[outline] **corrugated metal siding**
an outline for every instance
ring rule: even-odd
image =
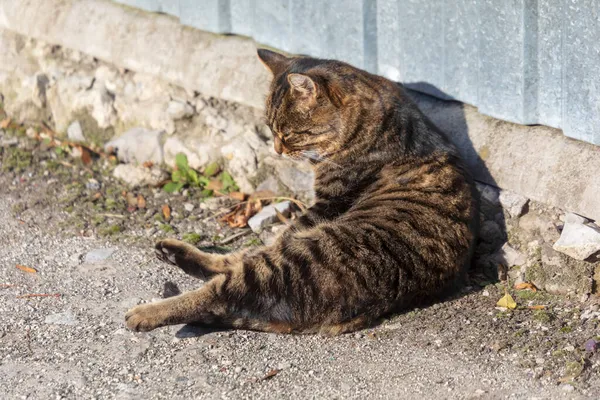
[[[543,124],[563,129],[567,136],[600,145],[600,1],[595,0],[252,0],[120,0],[119,2],[147,10],[164,12],[179,17],[182,23],[204,30],[220,33],[232,33],[251,36],[260,43],[294,53],[345,60],[357,66],[401,82],[412,88],[443,98],[452,98],[477,106],[481,112],[502,119],[525,124]]]

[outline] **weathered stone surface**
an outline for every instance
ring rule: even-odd
[[[490,185],[484,184],[476,181],[476,187],[480,194],[482,199],[488,202],[493,205],[499,205],[499,195],[500,190],[497,188]]]
[[[173,100],[168,103],[167,113],[173,120],[177,120],[192,117],[194,114],[194,109],[191,105],[185,102]]]
[[[511,217],[516,218],[520,217],[524,212],[527,204],[529,200],[525,197],[513,192],[506,190],[501,190],[498,198],[501,205],[506,211],[508,211]]]
[[[85,142],[86,140],[84,136],[83,131],[81,125],[79,121],[75,121],[69,125],[67,129],[67,136],[69,140],[76,142]]]
[[[600,229],[597,227],[590,226],[575,222],[566,222],[559,239],[553,246],[554,250],[558,251],[578,260],[584,260],[597,253],[600,252]]]
[[[521,252],[513,248],[509,244],[505,243],[502,247],[496,254],[496,259],[501,263],[509,267],[518,266],[524,265],[527,261],[527,256]]]
[[[278,225],[274,225],[268,229],[263,229],[259,236],[262,242],[267,246],[269,246],[273,244],[281,233],[287,228],[286,225],[280,224],[276,224]]]
[[[105,145],[105,149],[109,150],[112,149],[116,151],[118,159],[124,162],[142,164],[145,162],[150,161],[156,164],[161,164],[163,161],[163,151],[162,140],[164,133],[163,131],[154,131],[139,127],[131,129],[120,136],[112,140]]]
[[[590,221],[589,220],[577,214],[573,213],[566,213],[564,218],[564,222],[566,223],[583,224],[584,224]]]
[[[242,191],[249,192],[253,192],[253,186],[249,180],[256,176],[258,164],[256,154],[250,144],[245,141],[235,141],[226,145],[221,148],[221,153],[226,160],[227,170],[234,178]]]
[[[195,169],[200,169],[215,159],[215,157],[217,150],[211,143],[201,143],[199,139],[194,140],[190,139],[186,144],[180,139],[176,137],[169,137],[165,142],[163,149],[165,163],[170,166],[174,166],[175,162],[175,158],[177,154],[182,153],[187,156],[189,166]]]
[[[276,210],[285,216],[288,216],[291,210],[292,205],[290,201],[286,201],[279,203],[270,205],[265,207],[258,213],[248,220],[248,225],[254,232],[259,233],[267,226],[278,220]]]
[[[168,178],[168,174],[158,168],[146,168],[142,166],[137,166],[130,164],[119,164],[113,171],[113,175],[114,177],[122,180],[131,187],[150,186],[156,186],[162,181]]]

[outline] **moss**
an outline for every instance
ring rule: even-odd
[[[520,290],[515,293],[518,298],[525,301],[530,300],[536,299],[540,297],[540,295],[536,292],[529,290]]]
[[[104,216],[100,215],[96,215],[92,217],[92,221],[91,221],[94,226],[97,226],[103,223],[106,219]]]
[[[568,326],[564,326],[559,330],[563,333],[571,333],[573,329],[572,327],[567,325]]]
[[[547,323],[551,321],[554,317],[551,313],[545,310],[536,310],[533,314],[533,319],[539,322],[543,323]]]
[[[27,207],[26,203],[22,202],[18,202],[12,206],[12,211],[14,215],[18,215],[25,211],[27,208]]]
[[[68,213],[72,213],[74,211],[74,207],[72,205],[70,206],[65,207],[64,211]]]
[[[245,247],[249,247],[258,246],[262,244],[261,240],[258,238],[251,238],[245,242],[244,245]]]
[[[164,218],[162,214],[158,213],[156,214],[155,214],[153,218],[154,218],[155,221],[160,222],[164,222]]]
[[[106,227],[103,227],[98,230],[98,234],[101,236],[111,236],[119,233],[123,231],[123,228],[119,225],[114,224]]]
[[[174,228],[170,225],[168,224],[164,224],[164,223],[159,225],[159,229],[166,233],[170,233],[174,232]]]
[[[201,241],[202,236],[201,235],[196,233],[191,232],[189,233],[185,233],[183,236],[183,241],[187,242],[191,244],[196,244]]]
[[[11,171],[17,172],[22,172],[32,164],[33,158],[31,152],[21,149],[17,147],[10,147],[5,149],[2,155],[2,171],[6,172]]]

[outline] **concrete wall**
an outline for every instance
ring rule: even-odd
[[[246,37],[216,35],[186,27],[175,18],[125,7],[110,1],[92,0],[0,0],[0,28],[76,50],[123,68],[151,75],[184,88],[191,93],[195,92],[262,108],[270,76],[255,58],[256,44]],[[596,178],[600,167],[600,147],[565,138],[559,130],[543,126],[529,127],[501,121],[481,114],[476,108],[456,102],[441,101],[429,96],[417,96],[421,109],[457,143],[479,180],[600,221],[600,179]],[[594,107],[594,96],[600,93],[594,85],[600,75],[590,75],[585,82],[588,86],[580,95],[581,100]],[[302,37],[306,46],[317,40],[320,35]],[[585,46],[578,50],[582,55],[591,48]],[[320,18],[319,12],[313,10],[314,18]],[[384,42],[379,41],[380,47],[387,48]],[[479,96],[478,89],[469,93]],[[164,1],[162,6],[176,4]],[[580,64],[593,63],[582,59]],[[10,57],[5,51],[3,61]],[[269,9],[276,14],[277,6]],[[467,81],[459,87],[469,87]],[[378,49],[379,61],[383,53]],[[290,25],[280,24],[281,29]],[[0,79],[4,71],[0,67]],[[418,53],[416,46],[411,52]],[[495,88],[490,84],[490,93]]]
[[[240,34],[253,37],[257,41],[289,52],[345,60],[354,65],[404,83],[420,91],[442,98],[453,98],[478,107],[482,113],[509,121],[525,124],[542,124],[562,129],[567,136],[600,145],[600,75],[597,71],[600,64],[600,0],[261,0],[118,0],[119,2],[151,11],[161,11],[180,18],[181,23],[211,32]]]

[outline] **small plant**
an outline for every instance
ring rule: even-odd
[[[202,236],[199,234],[191,232],[192,233],[185,233],[182,238],[183,240],[184,241],[191,244],[196,244],[201,241]]]
[[[224,171],[219,174],[220,169],[218,163],[212,163],[205,167],[204,174],[200,174],[189,166],[187,155],[180,153],[175,156],[175,162],[176,166],[171,175],[171,182],[167,183],[163,188],[166,193],[173,193],[179,191],[185,187],[197,188],[201,190],[201,197],[211,197],[216,190],[221,194],[225,194],[240,190],[239,189],[232,176],[228,173]]]
[[[167,183],[163,188],[167,193],[173,193],[178,191],[187,186],[203,188],[209,181],[205,176],[199,176],[195,170],[189,167],[187,156],[182,153],[178,153],[175,158],[176,169],[174,169],[171,175],[171,182]]]

